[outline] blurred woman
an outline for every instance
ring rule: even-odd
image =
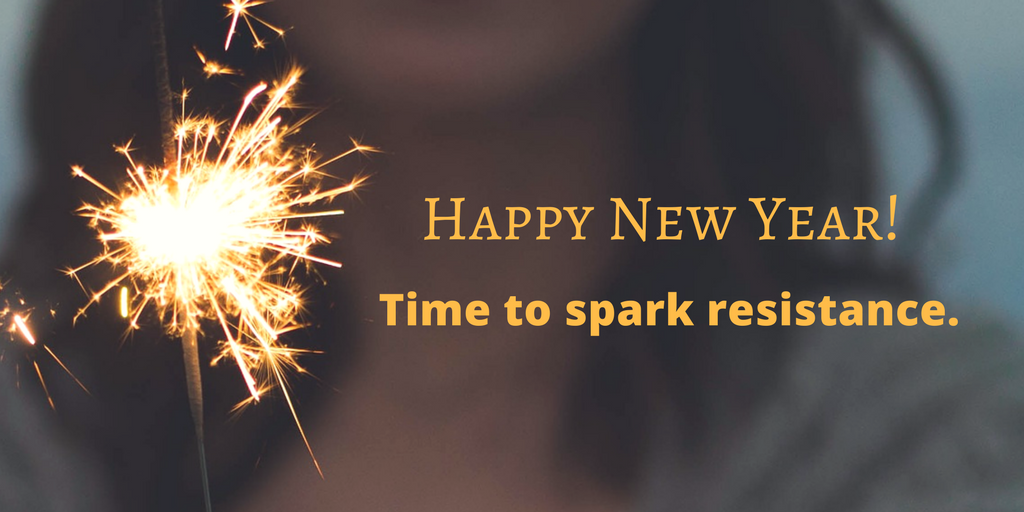
[[[758,217],[735,215],[723,240],[613,241],[609,199],[651,197],[653,205],[745,206],[749,197],[785,197],[792,205],[847,208],[872,204],[873,166],[861,87],[860,56],[871,36],[886,35],[905,51],[939,112],[946,107],[920,53],[883,6],[871,0],[688,1],[658,0],[426,2],[415,0],[286,0],[253,8],[262,18],[296,29],[257,52],[245,47],[245,32],[224,59],[246,74],[198,84],[197,105],[234,105],[248,84],[272,78],[292,54],[309,68],[300,100],[331,107],[303,126],[300,138],[339,151],[350,134],[386,151],[370,160],[343,162],[330,171],[339,176],[369,170],[372,184],[345,201],[346,218],[325,224],[339,241],[331,253],[347,265],[310,291],[311,328],[294,335],[295,343],[325,351],[302,361],[317,378],[295,380],[301,417],[326,479],[320,480],[280,400],[268,400],[229,419],[232,403],[246,394],[232,371],[206,368],[208,449],[217,510],[776,510],[1004,510],[1021,503],[1022,444],[1013,419],[1021,413],[1021,351],[996,330],[881,328],[607,328],[597,339],[561,323],[558,310],[570,300],[662,300],[671,290],[696,300],[691,316],[704,319],[706,300],[777,300],[784,290],[804,299],[827,294],[903,298],[921,290],[906,268],[880,265],[866,243],[757,241]],[[88,260],[97,243],[70,213],[92,192],[85,183],[68,184],[67,165],[81,163],[103,182],[115,183],[124,166],[109,145],[132,138],[151,161],[160,154],[148,2],[53,2],[43,24],[31,80],[38,170],[8,267],[32,292],[66,306],[81,303],[81,291],[52,269]],[[200,488],[178,348],[149,327],[118,345],[125,326],[110,314],[94,313],[75,327],[57,325],[54,339],[98,397],[61,410],[65,433],[96,459],[120,510],[174,511],[199,508]],[[429,197],[466,198],[464,231],[482,207],[596,206],[585,242],[562,237],[495,241],[425,241]],[[171,76],[201,81],[193,48],[218,49],[226,31],[222,7],[208,1],[167,1]],[[422,300],[485,300],[492,309],[487,328],[387,327],[379,294],[412,292]],[[507,326],[499,307],[510,297],[550,304],[555,313],[546,327]]]

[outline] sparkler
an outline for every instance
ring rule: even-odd
[[[79,211],[97,232],[104,250],[93,260],[67,272],[76,278],[84,268],[104,264],[115,270],[115,277],[94,293],[75,319],[110,291],[121,286],[121,310],[134,330],[144,311],[154,310],[168,334],[182,339],[190,406],[196,429],[207,511],[211,509],[203,443],[203,412],[198,343],[204,324],[217,326],[223,338],[213,362],[234,361],[250,394],[238,407],[259,401],[270,389],[279,388],[318,472],[323,475],[297,414],[287,386],[287,375],[304,371],[295,358],[308,351],[285,346],[280,335],[300,327],[298,318],[303,309],[302,288],[293,274],[298,267],[320,264],[339,268],[340,263],[312,254],[313,247],[330,242],[318,229],[314,220],[343,214],[342,210],[324,206],[360,185],[362,177],[345,184],[326,185],[333,179],[322,168],[352,153],[376,151],[353,140],[353,149],[321,162],[311,148],[288,144],[288,139],[302,123],[287,125],[281,113],[293,106],[293,95],[302,72],[294,67],[275,83],[255,85],[245,96],[233,120],[190,114],[186,108],[187,91],[182,92],[181,111],[172,123],[160,0],[156,0],[157,26],[158,85],[163,101],[164,165],[142,166],[133,158],[131,143],[115,149],[127,159],[126,180],[118,187],[110,188],[76,166],[72,175],[86,180],[107,195],[104,201],[84,204]],[[240,18],[248,27],[261,47],[253,22],[283,32],[248,12],[262,0],[233,0],[228,6],[233,21],[224,47],[228,48]],[[209,59],[197,51],[209,74],[225,74],[222,66],[211,72]],[[129,290],[136,299],[129,305]]]
[[[353,140],[354,148],[324,162],[317,162],[311,150],[287,145],[285,139],[294,129],[283,124],[279,112],[290,104],[291,94],[299,79],[299,70],[293,70],[277,85],[260,84],[249,92],[228,130],[215,118],[183,116],[175,127],[176,158],[170,167],[145,167],[134,160],[130,144],[116,149],[128,160],[128,179],[117,193],[76,166],[73,175],[85,179],[109,196],[105,202],[82,205],[80,212],[97,232],[105,250],[93,260],[69,272],[72,276],[89,266],[105,263],[118,270],[118,275],[95,293],[79,315],[116,286],[128,286],[138,298],[128,314],[132,328],[138,328],[141,313],[153,305],[170,335],[182,337],[186,345],[193,345],[203,320],[211,320],[220,326],[224,339],[221,357],[235,360],[254,402],[270,387],[279,385],[294,417],[295,411],[284,381],[289,370],[301,370],[295,361],[296,350],[281,346],[280,335],[297,327],[296,318],[302,309],[301,288],[292,275],[297,263],[317,263],[339,268],[340,263],[311,254],[312,247],[329,241],[310,220],[344,214],[341,209],[309,210],[357,188],[363,178],[329,189],[320,185],[328,176],[320,171],[321,167],[353,153],[374,150]],[[249,110],[255,110],[254,120],[246,121]],[[252,108],[261,99],[263,108]]]
[[[294,359],[295,352],[278,347],[280,333],[296,328],[296,319],[302,308],[301,288],[292,275],[297,263],[317,263],[339,268],[340,263],[311,254],[312,247],[329,241],[311,221],[316,218],[342,215],[342,209],[310,210],[358,187],[363,177],[338,187],[321,187],[326,175],[322,167],[353,153],[375,150],[353,140],[353,148],[327,161],[317,162],[311,150],[285,144],[293,128],[283,124],[279,112],[289,105],[291,93],[299,78],[299,70],[293,70],[276,86],[261,84],[250,90],[229,129],[216,118],[183,116],[175,126],[176,158],[170,167],[146,167],[135,162],[130,144],[116,149],[128,160],[127,180],[118,193],[76,166],[73,175],[87,180],[108,196],[106,201],[81,207],[80,212],[98,232],[105,250],[91,261],[68,272],[73,275],[90,266],[106,262],[120,273],[94,294],[79,315],[115,287],[127,286],[138,299],[128,306],[125,291],[120,298],[132,328],[138,328],[140,315],[152,304],[171,335],[180,336],[199,329],[204,318],[219,324],[226,340],[222,355],[236,361],[254,401],[258,401],[264,387],[253,376],[255,368],[267,367],[280,385],[279,370],[292,366],[281,361]],[[252,107],[261,99],[266,100],[261,109]],[[246,121],[246,114],[254,110],[254,119]]]

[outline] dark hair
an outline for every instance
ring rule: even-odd
[[[637,139],[644,156],[636,187],[666,204],[744,205],[749,197],[787,197],[790,204],[851,207],[868,204],[873,186],[872,157],[859,66],[869,36],[887,35],[923,79],[945,147],[952,148],[951,122],[937,81],[914,42],[878,1],[779,0],[660,0],[638,30],[632,52]],[[124,166],[110,146],[134,136],[136,146],[160,155],[149,2],[126,0],[50,2],[34,55],[30,103],[37,169],[27,206],[18,219],[18,252],[7,256],[7,267],[27,293],[71,309],[84,301],[75,283],[53,270],[88,260],[95,243],[83,220],[70,215],[92,191],[68,178],[69,164],[82,163],[103,182],[113,182]],[[591,343],[565,425],[567,457],[618,487],[631,485],[658,402],[674,403],[691,457],[701,457],[702,439],[752,408],[769,389],[788,347],[780,329],[757,330],[758,336],[718,335],[722,332],[665,330],[655,330],[643,341],[631,341],[615,330]],[[195,454],[178,347],[143,331],[121,346],[113,342],[125,329],[109,315],[95,314],[76,330],[57,324],[53,338],[67,361],[102,400],[66,400],[60,414],[70,435],[88,444],[105,459],[126,510],[179,510],[198,501]],[[818,244],[755,240],[758,227],[736,217],[729,229],[749,232],[717,243],[635,244],[631,249],[636,269],[611,278],[608,297],[644,297],[679,289],[697,290],[718,300],[776,298],[783,289],[796,293],[825,285],[870,281],[882,286],[912,286],[876,264],[858,245],[840,260],[821,253]],[[288,415],[257,407],[230,424],[208,420],[208,448],[215,494],[230,494],[241,484],[279,431],[292,428]],[[220,2],[184,0],[169,2],[167,11],[171,77],[198,75],[192,45],[212,47],[223,32]],[[231,391],[207,396],[207,411],[229,411],[228,397],[245,396],[237,378],[219,373],[204,376]],[[324,331],[342,323],[346,308],[327,301],[313,315]],[[337,370],[345,352],[333,345],[326,356],[311,362],[314,375]],[[302,379],[294,392],[309,406],[324,394],[315,380]],[[943,157],[933,196],[947,188],[952,149]],[[229,104],[238,91],[225,84],[218,94]]]

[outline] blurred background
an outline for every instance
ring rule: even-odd
[[[1024,249],[1024,201],[1019,200],[1024,192],[1024,95],[1024,32],[1019,29],[1024,17],[1024,3],[1019,0],[982,0],[974,3],[955,0],[890,0],[927,46],[954,100],[963,136],[964,162],[962,177],[929,238],[921,275],[929,276],[928,285],[944,298],[989,311],[1024,329],[1024,266],[1020,260]],[[931,163],[932,142],[919,97],[898,64],[884,46],[872,48],[868,60],[876,140],[884,175],[877,204],[884,209],[887,195],[898,194],[901,198],[897,216],[897,231],[901,213],[905,213]],[[28,180],[26,135],[23,129],[23,81],[31,38],[47,36],[35,29],[39,0],[4,0],[0,5],[0,219],[0,250],[15,242],[8,239],[10,214],[19,204],[19,191]]]

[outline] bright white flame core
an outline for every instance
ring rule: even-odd
[[[186,205],[173,202],[153,203],[146,201],[135,201],[147,204],[125,204],[125,211],[134,218],[134,223],[127,224],[122,236],[137,246],[140,258],[153,265],[172,265],[177,266],[200,265],[217,259],[221,252],[230,249],[228,233],[232,223],[232,215],[222,205],[200,202]]]

